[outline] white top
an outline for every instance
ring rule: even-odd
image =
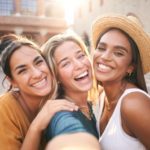
[[[99,140],[101,144],[102,150],[146,150],[146,149],[142,143],[137,139],[128,135],[123,129],[121,123],[121,117],[120,110],[122,99],[128,94],[132,92],[138,92],[142,93],[147,96],[150,97],[147,93],[141,90],[136,88],[131,88],[133,89],[126,89],[122,95],[119,99],[119,100],[113,113],[103,133],[100,137]],[[97,114],[95,114],[97,119],[97,128],[100,135],[100,130],[99,125],[102,112],[104,105],[104,92],[103,92],[100,97],[100,100],[98,108]]]

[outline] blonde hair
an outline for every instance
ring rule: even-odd
[[[90,61],[91,61],[89,55],[87,48],[83,41],[77,34],[73,33],[69,33],[65,32],[67,33],[58,34],[49,39],[41,48],[43,55],[45,58],[50,68],[50,70],[51,70],[54,77],[55,86],[54,97],[55,98],[57,98],[59,93],[58,92],[58,76],[57,67],[54,57],[55,50],[61,45],[65,42],[68,41],[72,41],[74,42],[81,47],[81,48],[87,55]]]

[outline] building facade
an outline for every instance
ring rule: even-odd
[[[91,25],[93,21],[97,16],[109,13],[117,13],[125,15],[131,14],[135,16],[136,16],[143,26],[145,30],[149,35],[150,33],[150,18],[148,14],[150,14],[150,0],[109,0],[82,0],[82,5],[81,5],[76,9],[75,16],[75,21],[73,26],[72,26],[75,31],[79,34],[84,37],[85,32],[90,38],[90,35]]]
[[[60,9],[58,2],[56,4],[57,0],[0,0],[0,36],[5,35],[3,34],[14,33],[20,35],[24,35],[31,39],[32,39],[36,42],[41,45],[42,44],[51,36],[55,34],[59,33],[67,29],[68,27],[66,20],[65,21],[64,11],[61,7]],[[58,10],[59,8],[59,11],[55,11]]]

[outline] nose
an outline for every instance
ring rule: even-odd
[[[111,60],[111,56],[112,57],[110,52],[109,51],[105,51],[101,54],[101,58],[105,60],[109,60],[107,61]]]
[[[42,71],[38,68],[36,67],[32,67],[31,73],[33,78],[40,78],[42,74]]]
[[[74,62],[74,67],[77,69],[79,69],[83,67],[84,66],[83,62],[78,60],[79,59],[75,59]]]

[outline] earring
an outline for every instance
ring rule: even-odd
[[[12,87],[12,91],[14,92],[18,92],[19,90],[19,88],[17,87]]]
[[[132,73],[133,72],[129,72],[128,75],[128,77],[131,77]]]

